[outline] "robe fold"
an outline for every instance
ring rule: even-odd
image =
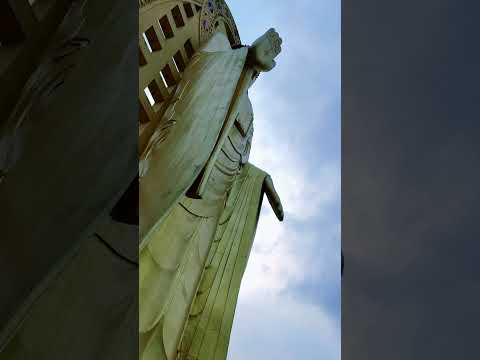
[[[249,163],[243,170],[242,174],[236,182],[229,196],[226,207],[221,216],[214,241],[209,251],[204,273],[191,309],[183,336],[178,360],[196,359],[203,360],[226,360],[229,341],[239,290],[252,246],[258,221],[263,195],[263,184],[267,174]]]
[[[244,48],[225,50],[225,39],[229,49],[228,40],[220,34],[215,34],[206,45],[192,57],[174,94],[161,122],[152,136],[140,160],[140,240],[143,248],[149,241],[149,237],[154,229],[162,220],[180,198],[194,182],[204,168],[221,132],[228,114],[231,103],[244,70],[248,49]]]
[[[177,359],[181,360],[190,358],[210,360],[216,359],[225,360],[236,303],[242,277],[245,270],[254,237],[263,196],[263,183],[268,174],[248,163],[235,180],[221,212],[213,212],[208,208],[195,209],[195,200],[183,200],[181,206],[176,207],[159,229],[157,235],[140,254],[140,360]],[[184,205],[185,201],[190,202],[189,206]],[[174,255],[173,248],[178,255]]]

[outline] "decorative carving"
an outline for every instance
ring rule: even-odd
[[[200,43],[203,44],[213,35],[216,30],[216,25],[219,21],[223,21],[228,29],[231,33],[233,42],[232,46],[241,44],[241,41],[236,24],[228,6],[224,0],[205,0],[201,11],[200,20]]]

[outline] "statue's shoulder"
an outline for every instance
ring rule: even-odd
[[[221,32],[216,32],[200,49],[201,52],[219,52],[232,50],[230,44],[230,43],[226,35]]]

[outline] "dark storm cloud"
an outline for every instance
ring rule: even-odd
[[[344,1],[342,11],[342,82],[343,120],[342,129],[342,241],[345,258],[345,268],[342,291],[342,358],[346,360],[381,359],[430,359],[473,358],[477,348],[480,290],[478,279],[479,234],[477,209],[479,197],[478,185],[480,181],[478,142],[480,128],[478,118],[479,51],[476,45],[478,28],[473,32],[479,8],[478,4],[466,8],[464,4],[455,1],[405,2],[362,2]]]

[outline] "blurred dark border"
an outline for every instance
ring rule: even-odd
[[[0,186],[0,359],[126,359],[138,356],[138,230],[134,227],[138,221],[138,194],[135,186],[138,164],[138,2],[127,0],[36,0],[31,7],[28,0],[4,0],[0,7],[0,153],[6,148],[5,144],[12,139],[16,154]],[[29,109],[18,131],[13,132],[11,126],[24,109]],[[63,23],[72,8],[71,21]],[[57,36],[61,27],[65,38]]]
[[[480,92],[479,3],[453,0],[423,1],[363,1],[343,0],[342,7],[342,242],[345,265],[342,283],[342,358],[346,360],[478,359],[478,326],[480,318],[480,271],[479,186]]]

